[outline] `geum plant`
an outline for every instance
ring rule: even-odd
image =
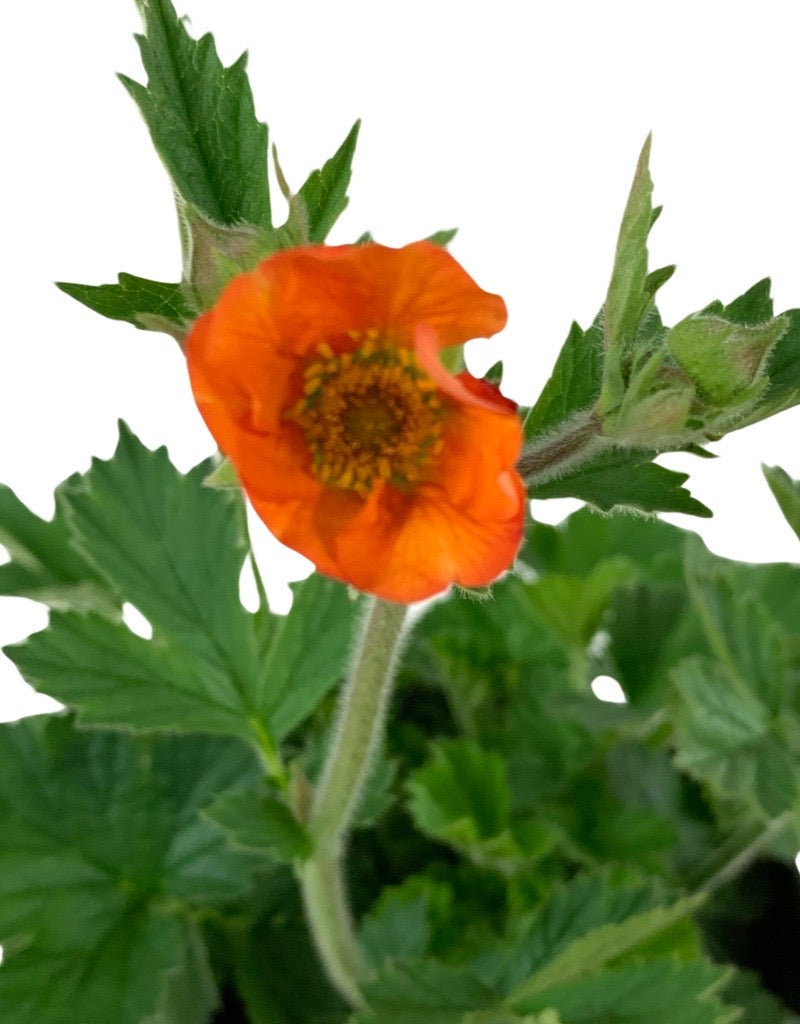
[[[800,402],[800,310],[774,317],[766,280],[726,306],[716,301],[667,329],[654,301],[673,268],[648,271],[646,241],[655,217],[645,144],[622,223],[612,279],[602,311],[587,331],[573,325],[551,377],[532,408],[519,410],[499,392],[501,367],[479,380],[463,370],[462,344],[503,329],[505,304],[479,287],[445,250],[449,232],[393,250],[364,235],[352,245],[323,244],[345,202],[358,125],[334,155],[293,193],[276,167],[290,214],[274,226],[267,182],[267,128],[256,120],[243,60],[223,69],[210,36],[194,42],[167,0],[145,0],[141,48],[148,84],[122,80],[140,107],[175,189],[185,264],[178,284],[121,275],[116,285],[60,287],[100,314],[172,335],[182,346],[195,399],[221,452],[183,476],[121,424],[117,452],[58,487],[53,521],[40,521],[5,487],[0,493],[0,536],[12,559],[0,568],[0,591],[50,605],[49,627],[5,651],[32,685],[66,704],[67,711],[0,727],[0,942],[0,1004],[4,1024],[690,1024],[787,1024],[800,1007],[797,978],[798,882],[790,862],[800,846],[800,569],[791,565],[745,565],[712,556],[695,535],[657,521],[658,511],[710,514],[654,456],[670,449],[706,455],[703,444]],[[296,586],[288,615],[274,615],[263,596],[254,614],[239,603],[239,578],[249,551],[245,499],[278,538],[309,557],[320,571]],[[575,496],[589,505],[556,528],[526,521],[527,497]],[[778,468],[765,471],[784,516],[800,534],[800,485]],[[617,678],[627,702],[600,703],[589,687],[599,673]],[[133,635],[121,618],[128,603],[151,623],[152,639]],[[411,618],[407,605],[436,596]]]

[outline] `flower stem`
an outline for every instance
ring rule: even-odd
[[[383,729],[407,611],[406,606],[374,599],[370,602],[348,680],[344,689],[334,737],[306,824],[313,843],[313,853],[298,869],[308,923],[319,954],[331,979],[343,996],[356,1008],[364,1005],[359,985],[368,977],[369,969],[357,939],[347,900],[342,861],[345,844]]]

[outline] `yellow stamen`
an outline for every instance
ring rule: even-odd
[[[347,332],[357,344],[352,351],[335,356],[329,343],[324,341],[315,346],[318,356],[304,368],[303,397],[285,414],[302,428],[309,449],[311,470],[322,483],[366,497],[379,480],[400,488],[408,488],[423,478],[427,466],[443,449],[442,426],[446,411],[438,396],[436,383],[419,367],[413,350],[396,346],[372,327],[364,332]]]

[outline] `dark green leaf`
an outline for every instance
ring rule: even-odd
[[[361,121],[356,121],[345,140],[334,155],[318,170],[313,171],[299,190],[298,197],[303,202],[307,219],[308,241],[312,243],[322,243],[338,218],[347,205],[347,190],[351,177],[351,167]]]
[[[464,741],[449,741],[438,744],[429,762],[412,774],[408,783],[411,813],[418,827],[433,836],[475,855],[502,852],[495,847],[503,847],[513,842],[505,832],[508,821],[509,796],[504,763],[500,756],[483,750],[475,744]]]
[[[204,810],[205,816],[222,827],[233,843],[238,846],[259,851],[278,861],[290,863],[296,859],[306,857],[311,851],[311,842],[306,832],[283,801],[261,788],[225,793]]]
[[[461,1024],[464,1013],[492,1006],[496,1001],[496,994],[481,982],[467,967],[447,965],[433,960],[419,960],[408,963],[389,963],[364,990],[370,1009],[354,1017],[354,1024],[423,1024]]]
[[[36,600],[55,608],[101,609],[114,614],[119,603],[92,564],[73,548],[65,522],[59,488],[56,498],[56,512],[52,521],[42,520],[27,508],[8,487],[0,484],[0,544],[8,551],[10,561],[0,566],[0,594]]]
[[[430,926],[428,920],[428,899],[425,893],[418,894],[399,888],[388,888],[383,890],[380,898],[361,922],[360,933],[361,941],[373,965],[379,969],[387,959],[411,960],[424,954],[430,937]]]
[[[118,283],[96,286],[60,282],[56,285],[66,294],[103,316],[111,319],[125,321],[141,329],[150,330],[175,330],[184,334],[197,314],[186,301],[180,284],[168,284],[149,280],[121,272],[118,276]]]
[[[681,512],[708,518],[713,514],[707,507],[698,501],[682,486],[688,478],[688,474],[672,471],[650,461],[656,453],[638,450],[606,449],[576,468],[567,470],[562,476],[536,484],[531,496],[538,499],[561,497],[578,498],[604,511],[610,511],[616,508],[628,508],[643,512]]]
[[[518,932],[512,935],[505,958],[498,965],[496,976],[497,984],[507,991],[527,985],[530,978],[564,955],[576,943],[585,941],[587,937],[608,926],[622,925],[629,919],[636,920],[662,905],[661,895],[652,885],[621,883],[610,875],[583,875],[564,886],[557,888],[539,908],[530,922],[520,920],[517,926]]]
[[[566,986],[594,974],[600,969],[623,958],[688,918],[698,905],[698,899],[685,898],[668,907],[658,906],[620,921],[602,925],[577,938],[559,954],[550,960],[510,994],[509,1001],[514,1008],[527,1008],[532,997],[556,986]]]
[[[544,435],[565,423],[578,412],[588,410],[599,395],[602,376],[602,330],[600,318],[585,332],[574,322],[560,352],[551,375],[534,406],[528,411],[524,423],[525,438],[530,439]]]
[[[121,80],[139,106],[157,150],[183,200],[199,209],[214,222],[229,225],[244,221],[264,227],[270,227],[270,204],[267,177],[268,128],[256,119],[252,95],[246,74],[246,54],[227,69],[222,66],[210,34],[193,41],[168,0],[142,0],[145,34],[137,38],[148,79],[146,87],[122,75]]]
[[[206,1021],[216,1001],[205,952],[191,917],[192,908],[223,905],[249,888],[253,859],[227,849],[220,832],[199,817],[197,810],[231,785],[242,785],[258,771],[254,756],[236,740],[170,739],[145,748],[120,734],[76,733],[65,718],[32,719],[0,730],[0,809],[4,828],[0,844],[0,937],[7,951],[0,975],[0,999],[7,1024],[136,1024],[147,1018],[173,1024]]]
[[[638,964],[632,964],[584,978],[579,981],[552,987],[514,1005],[519,1012],[538,1012],[552,1007],[560,1013],[565,1024],[676,1024],[732,1024],[737,1014],[724,1006],[710,993],[725,977],[725,970],[701,962],[681,964],[665,958]]]

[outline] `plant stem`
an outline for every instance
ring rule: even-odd
[[[313,843],[313,854],[297,869],[310,929],[320,956],[331,979],[343,996],[355,1007],[364,1007],[360,986],[370,972],[358,942],[348,904],[342,866],[344,847],[376,751],[382,736],[407,610],[406,606],[372,598],[368,608],[350,674],[344,689],[334,737],[306,824]]]
[[[529,486],[544,482],[559,474],[569,466],[583,461],[603,443],[599,433],[603,422],[594,412],[585,419],[555,435],[549,435],[526,445],[516,466],[524,482]]]

